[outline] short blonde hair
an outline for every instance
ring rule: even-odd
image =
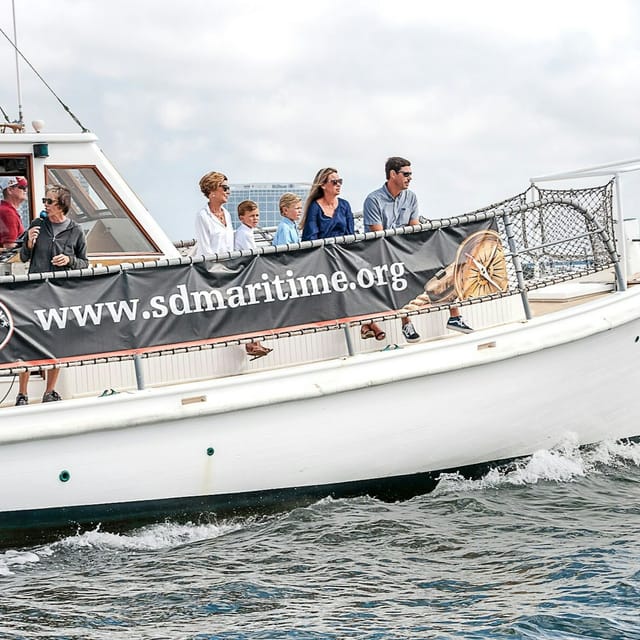
[[[240,218],[246,214],[254,211],[258,209],[258,205],[254,201],[248,200],[244,200],[238,204],[237,211],[238,217]]]
[[[279,201],[279,208],[281,215],[284,209],[295,205],[302,202],[301,198],[297,195],[291,192],[287,192],[282,195]]]
[[[227,176],[219,172],[213,171],[206,174],[200,179],[199,184],[202,193],[206,198],[213,191],[219,188],[224,181],[228,180]]]

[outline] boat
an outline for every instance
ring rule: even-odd
[[[473,477],[491,466],[571,443],[574,447],[638,437],[637,355],[640,348],[640,287],[634,285],[638,268],[637,228],[623,217],[617,191],[621,173],[639,168],[637,159],[534,180],[522,193],[472,212],[398,229],[276,247],[259,243],[256,250],[213,256],[184,255],[105,156],[94,133],[47,133],[38,122],[33,132],[13,127],[0,134],[0,176],[25,176],[29,183],[28,218],[38,219],[37,203],[47,184],[62,184],[72,190],[72,216],[84,229],[91,266],[80,271],[29,275],[11,250],[3,252],[0,303],[0,545],[34,544],[65,532],[97,527],[115,530],[165,519],[196,520],[285,508],[327,497],[372,496],[387,500],[405,499],[434,489],[443,472]],[[16,374],[32,370],[30,396],[42,392],[41,372],[61,366],[62,402],[13,406]],[[458,305],[475,331],[464,336],[446,331],[449,307]],[[545,179],[583,179],[604,176],[595,187],[546,188]],[[372,319],[384,325],[386,340],[361,340],[360,327]],[[258,339],[275,349],[265,359],[249,360],[244,345]],[[407,345],[399,331],[402,317],[410,317],[423,339]]]

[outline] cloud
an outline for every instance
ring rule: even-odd
[[[507,0],[459,1],[454,3],[408,0],[396,4],[374,0],[327,1],[317,4],[279,0],[191,0],[187,5],[153,0],[90,2],[79,0],[16,0],[20,44],[28,58],[85,124],[100,136],[102,147],[174,239],[193,236],[193,219],[202,199],[196,183],[208,170],[221,169],[234,181],[309,181],[320,166],[337,166],[346,180],[343,192],[357,211],[367,193],[382,183],[384,159],[390,155],[402,155],[413,160],[416,189],[424,215],[449,215],[499,200],[527,187],[528,176],[638,156],[639,128],[636,112],[640,90],[635,80],[640,59],[640,11],[631,0],[554,2],[542,0],[527,8]],[[73,129],[74,125],[35,78],[23,67],[25,116],[46,119],[49,130]],[[11,33],[10,17],[6,14],[0,26]],[[12,69],[11,51],[0,60]]]

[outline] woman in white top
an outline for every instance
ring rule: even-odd
[[[230,188],[227,182],[227,178],[224,174],[217,172],[209,172],[202,177],[199,183],[200,189],[209,202],[198,212],[195,226],[196,244],[192,255],[212,255],[234,251],[234,233],[230,215],[224,206],[228,200]]]

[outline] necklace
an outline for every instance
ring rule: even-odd
[[[220,210],[219,212],[213,211],[211,211],[214,216],[225,226],[226,226],[226,221],[224,213],[224,211]]]

